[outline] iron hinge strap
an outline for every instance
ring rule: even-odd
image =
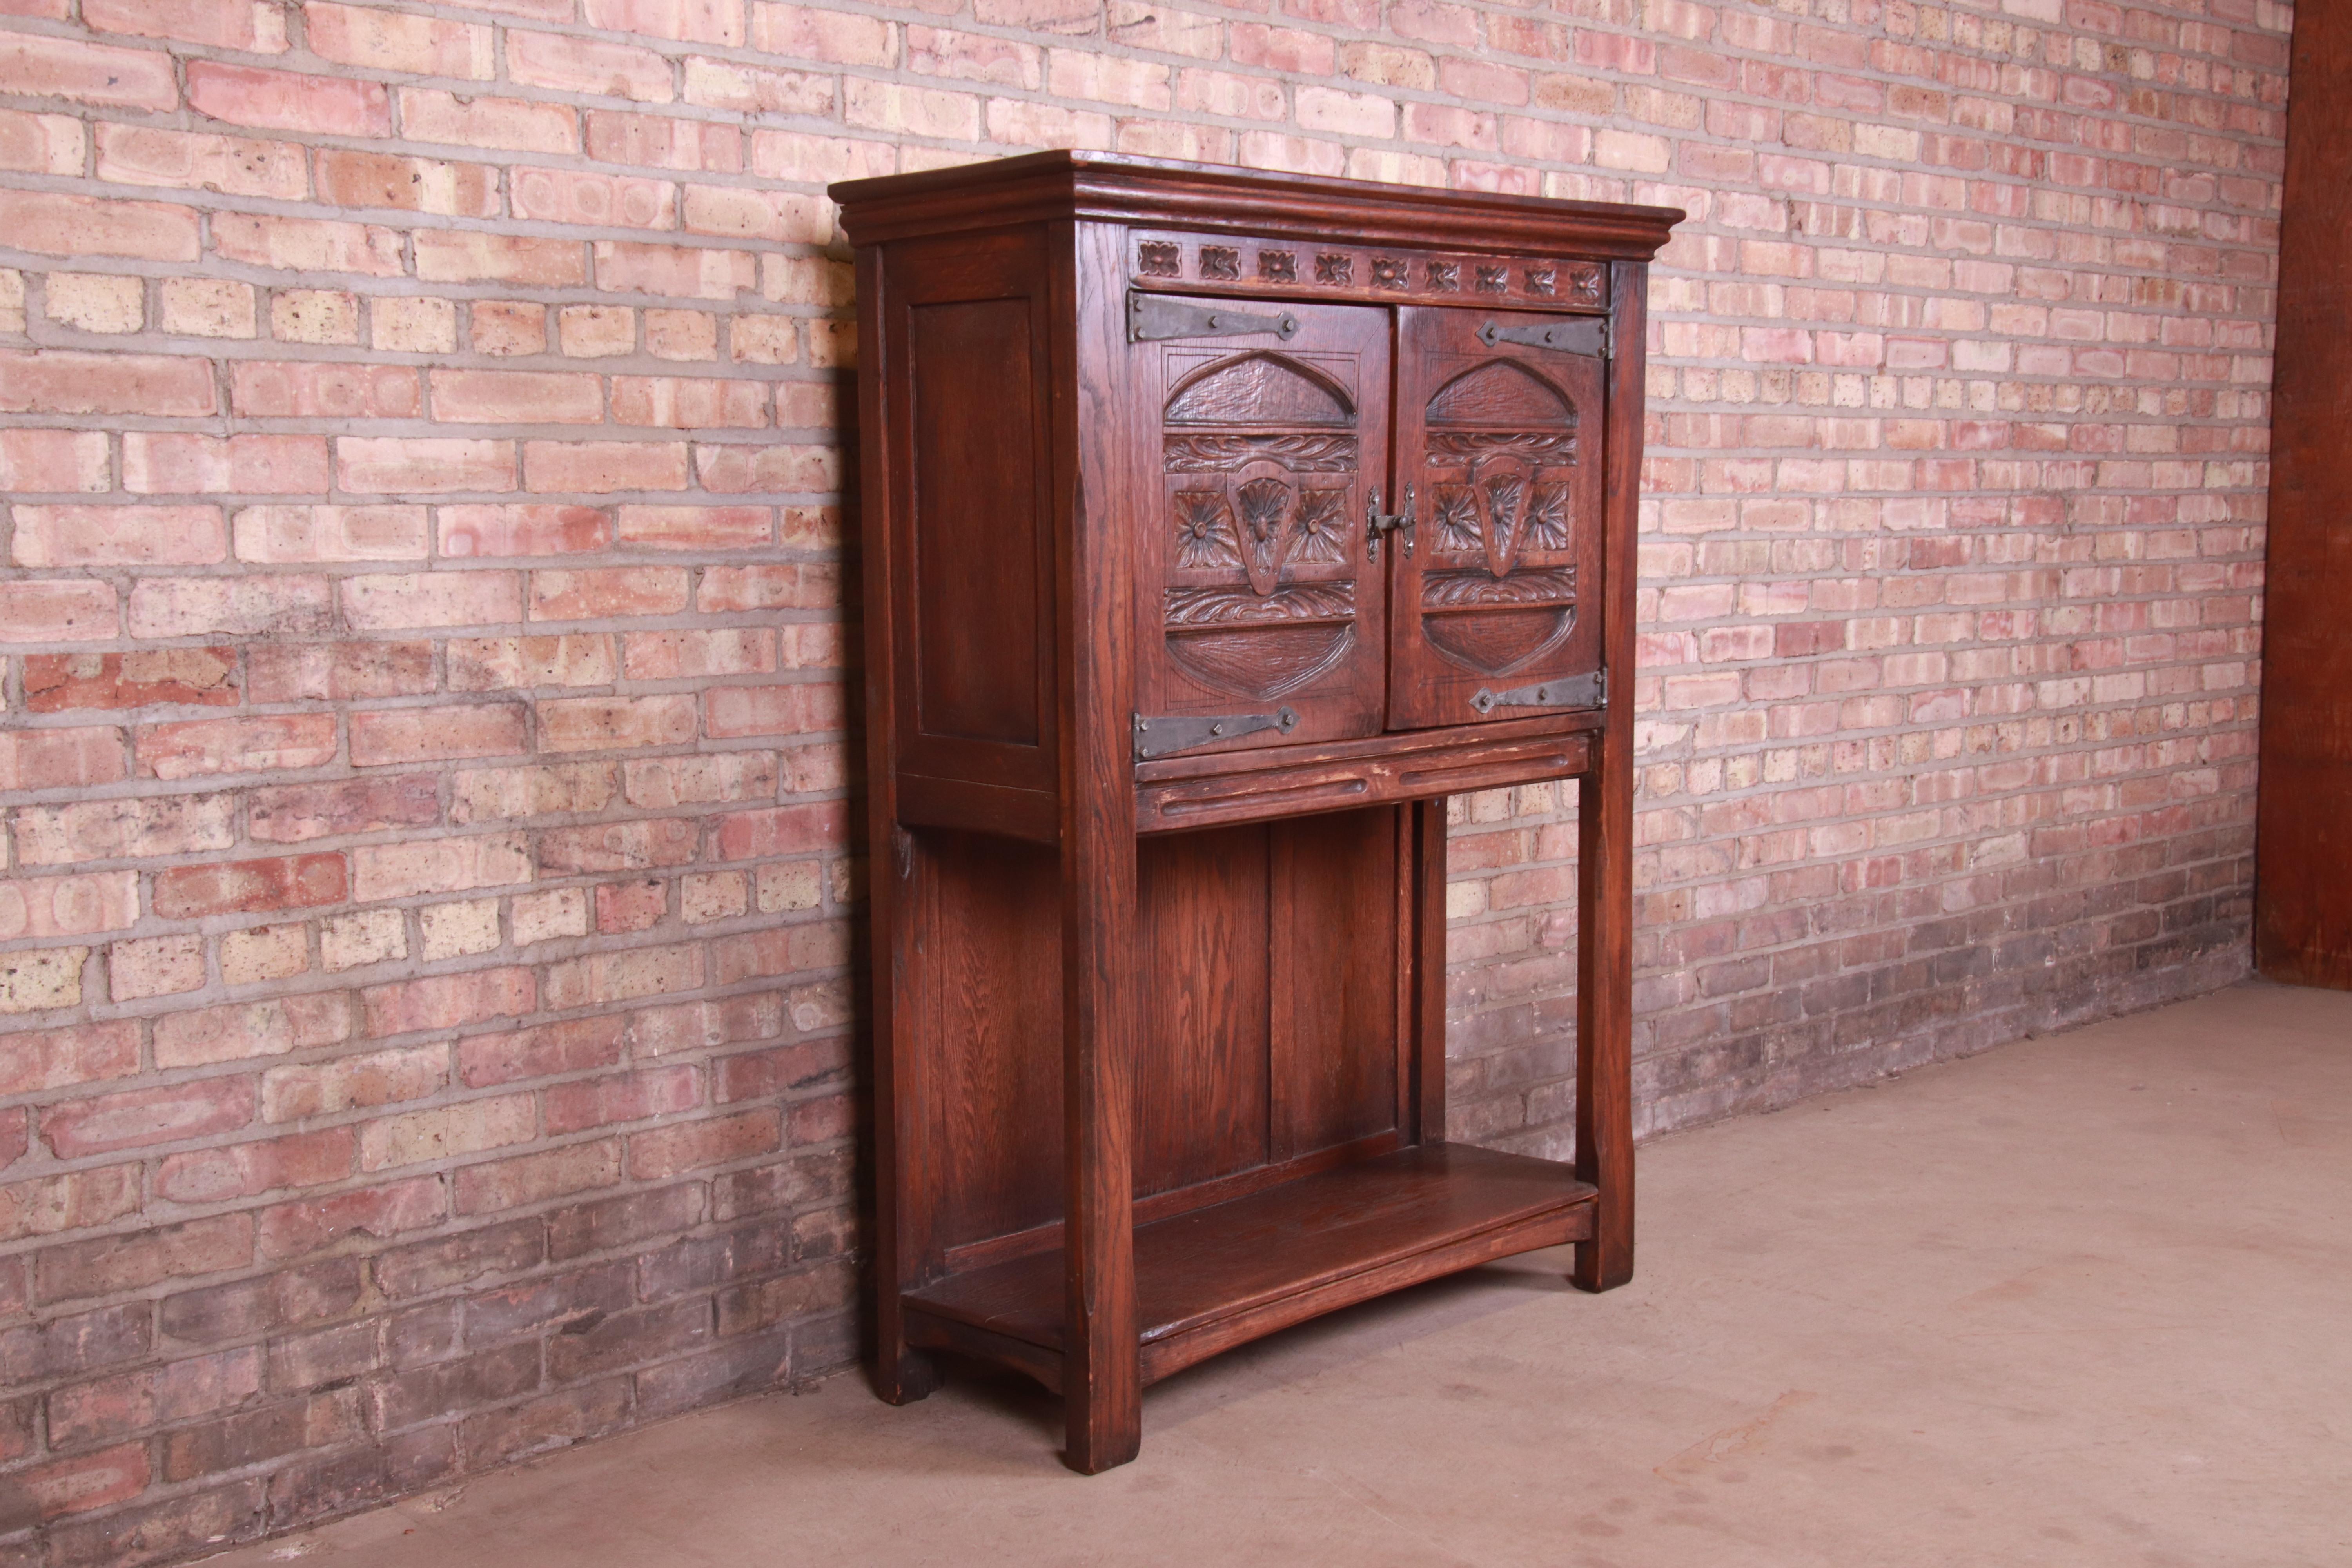
[[[1147,716],[1138,712],[1133,718],[1134,752],[1137,761],[1148,761],[1267,730],[1289,733],[1301,721],[1295,709],[1285,706],[1273,712],[1215,716],[1163,715]]]
[[[1607,705],[1607,670],[1603,668],[1581,675],[1523,686],[1497,692],[1482,687],[1471,699],[1471,706],[1483,715],[1500,708],[1591,709]]]
[[[1613,323],[1610,317],[1591,316],[1557,319],[1538,324],[1503,324],[1488,319],[1477,329],[1476,337],[1489,347],[1500,342],[1606,358],[1613,357]]]
[[[1240,310],[1227,305],[1209,306],[1167,296],[1130,290],[1128,296],[1128,327],[1130,342],[1271,333],[1286,342],[1299,331],[1298,318],[1287,310],[1275,313]]]

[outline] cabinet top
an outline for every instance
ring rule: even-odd
[[[1498,251],[1539,250],[1633,259],[1650,258],[1685,216],[1681,209],[1466,192],[1285,174],[1084,151],[1050,151],[925,172],[835,184],[828,192],[841,205],[844,227],[855,245],[1011,224],[1076,219],[1217,232],[1313,236],[1337,234],[1360,240]]]

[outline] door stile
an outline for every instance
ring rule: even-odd
[[[1639,440],[1644,410],[1640,353],[1628,353],[1614,361],[1611,386],[1606,582],[1600,605],[1606,665],[1620,672],[1624,687],[1609,705],[1592,767],[1580,781],[1578,989],[1577,1175],[1599,1189],[1593,1237],[1577,1245],[1572,1281],[1588,1291],[1610,1289],[1631,1280],[1633,1268],[1634,1164],[1631,1106],[1632,847],[1633,840],[1633,707],[1630,688],[1634,658],[1634,572],[1638,546]],[[1622,261],[1612,264],[1617,342],[1640,344],[1645,335],[1645,265]]]
[[[1054,406],[1058,542],[1065,565],[1057,604],[1063,774],[1060,792],[1065,1036],[1066,1173],[1064,1380],[1067,1464],[1090,1475],[1132,1459],[1140,1444],[1140,1383],[1133,1237],[1134,1074],[1142,1006],[1131,721],[1135,679],[1131,606],[1133,552],[1127,526],[1144,500],[1120,422],[1125,398],[1120,229],[1064,222],[1050,225],[1056,354],[1069,356]]]

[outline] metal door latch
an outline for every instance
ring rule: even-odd
[[[1592,709],[1605,706],[1607,696],[1607,673],[1604,668],[1581,676],[1570,677],[1496,692],[1482,687],[1470,700],[1474,709],[1484,716],[1497,708]]]
[[[1403,491],[1402,511],[1396,514],[1384,514],[1381,511],[1381,495],[1377,488],[1370,491],[1366,500],[1366,531],[1368,561],[1379,562],[1381,540],[1384,533],[1400,532],[1402,553],[1408,558],[1412,554],[1415,521],[1415,498],[1413,486],[1408,483]]]
[[[1612,348],[1610,319],[1603,317],[1565,318],[1538,325],[1503,325],[1490,320],[1483,323],[1475,332],[1479,341],[1490,346],[1502,342],[1608,358]]]
[[[1205,306],[1184,300],[1130,289],[1128,296],[1128,327],[1130,342],[1271,333],[1286,342],[1300,329],[1297,318],[1291,312],[1270,313],[1240,310],[1226,305]]]
[[[1299,724],[1299,714],[1286,705],[1274,712],[1222,716],[1145,716],[1139,713],[1133,717],[1134,751],[1137,761],[1147,761],[1270,729],[1288,733]]]

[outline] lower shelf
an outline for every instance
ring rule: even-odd
[[[1134,1235],[1142,1378],[1151,1382],[1242,1342],[1332,1310],[1510,1254],[1590,1237],[1595,1190],[1556,1162],[1438,1142],[1319,1173],[1232,1201],[1140,1226]],[[1065,1311],[1065,1254],[1057,1248],[950,1277],[905,1296],[910,1336],[919,1343],[990,1356],[1056,1384]]]

